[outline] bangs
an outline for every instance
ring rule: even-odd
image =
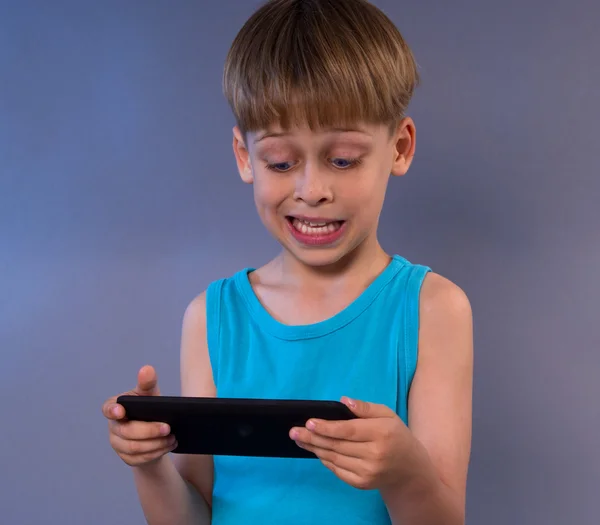
[[[346,0],[339,2],[276,0],[268,3],[250,18],[236,38],[228,55],[223,79],[224,91],[242,132],[262,130],[276,123],[284,129],[304,124],[313,129],[351,126],[360,122],[370,124],[392,124],[402,117],[412,95],[417,79],[416,69],[411,53],[394,25],[376,8],[360,0]]]

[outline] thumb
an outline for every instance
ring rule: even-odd
[[[143,366],[138,373],[137,387],[133,390],[135,395],[144,396],[160,396],[160,391],[158,385],[158,378],[155,370],[151,365]]]
[[[353,399],[344,396],[340,401],[344,404],[357,416],[361,418],[380,418],[395,417],[397,414],[385,405],[372,403]]]

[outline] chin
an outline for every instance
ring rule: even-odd
[[[322,268],[333,266],[340,262],[347,254],[344,250],[338,249],[289,249],[287,246],[285,249],[295,257],[300,262],[309,267]]]
[[[300,245],[289,239],[279,239],[279,243],[286,252],[299,262],[308,267],[324,269],[337,267],[347,259],[353,250],[344,242],[332,246],[322,247],[309,247]]]

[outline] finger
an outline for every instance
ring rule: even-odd
[[[121,458],[127,464],[131,466],[138,466],[150,463],[157,460],[168,453],[173,452],[177,445],[177,444],[157,450],[149,453],[135,455],[119,454]]]
[[[327,462],[339,469],[345,470],[357,474],[360,472],[363,461],[359,458],[347,456],[339,453],[333,450],[325,449],[309,444],[298,442],[297,445],[301,448],[313,453],[324,462]]]
[[[353,458],[338,454],[333,451],[322,449],[309,445],[306,447],[302,447],[314,453],[328,469],[332,471],[338,478],[356,488],[365,490],[375,488],[376,479],[373,474],[373,470],[365,460]]]
[[[104,403],[102,408],[102,412],[105,417],[110,420],[119,420],[125,418],[125,412],[124,407],[117,403],[116,402],[117,396],[111,398]]]
[[[372,441],[372,431],[370,421],[361,419],[357,419],[344,421],[331,421],[315,419],[311,419],[306,423],[306,428],[313,433],[326,437],[342,440],[360,442]]]
[[[291,430],[290,436],[299,446],[308,445],[324,450],[332,451],[349,457],[360,458],[365,456],[365,452],[364,448],[369,445],[367,443],[343,440],[326,437],[312,432],[304,428],[299,428]]]
[[[134,391],[135,394],[143,396],[160,395],[160,392],[158,386],[158,378],[155,369],[149,365],[144,365],[138,373],[137,385]]]
[[[133,457],[136,456],[142,456],[155,453],[167,449],[171,450],[175,448],[176,443],[176,439],[174,435],[166,437],[144,440],[131,440],[125,439],[115,434],[111,434],[110,441],[112,447],[117,453]]]
[[[371,488],[360,475],[351,470],[342,467],[326,459],[320,458],[323,465],[333,472],[338,478],[352,486],[356,488],[363,489],[367,489]]]
[[[162,423],[135,421],[129,421],[123,422],[111,421],[110,423],[111,431],[124,439],[133,440],[146,440],[156,438],[164,437],[169,435],[171,431],[169,424]]]
[[[341,402],[347,406],[355,415],[361,418],[377,418],[396,417],[396,413],[385,405],[381,404],[370,403],[358,400],[355,400],[348,397],[342,397]]]

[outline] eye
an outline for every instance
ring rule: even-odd
[[[284,172],[288,171],[293,167],[291,162],[280,162],[278,163],[267,163],[266,165],[267,169],[278,172]]]
[[[360,163],[359,159],[350,159],[338,158],[329,159],[336,168],[344,170],[350,168],[359,164]]]

